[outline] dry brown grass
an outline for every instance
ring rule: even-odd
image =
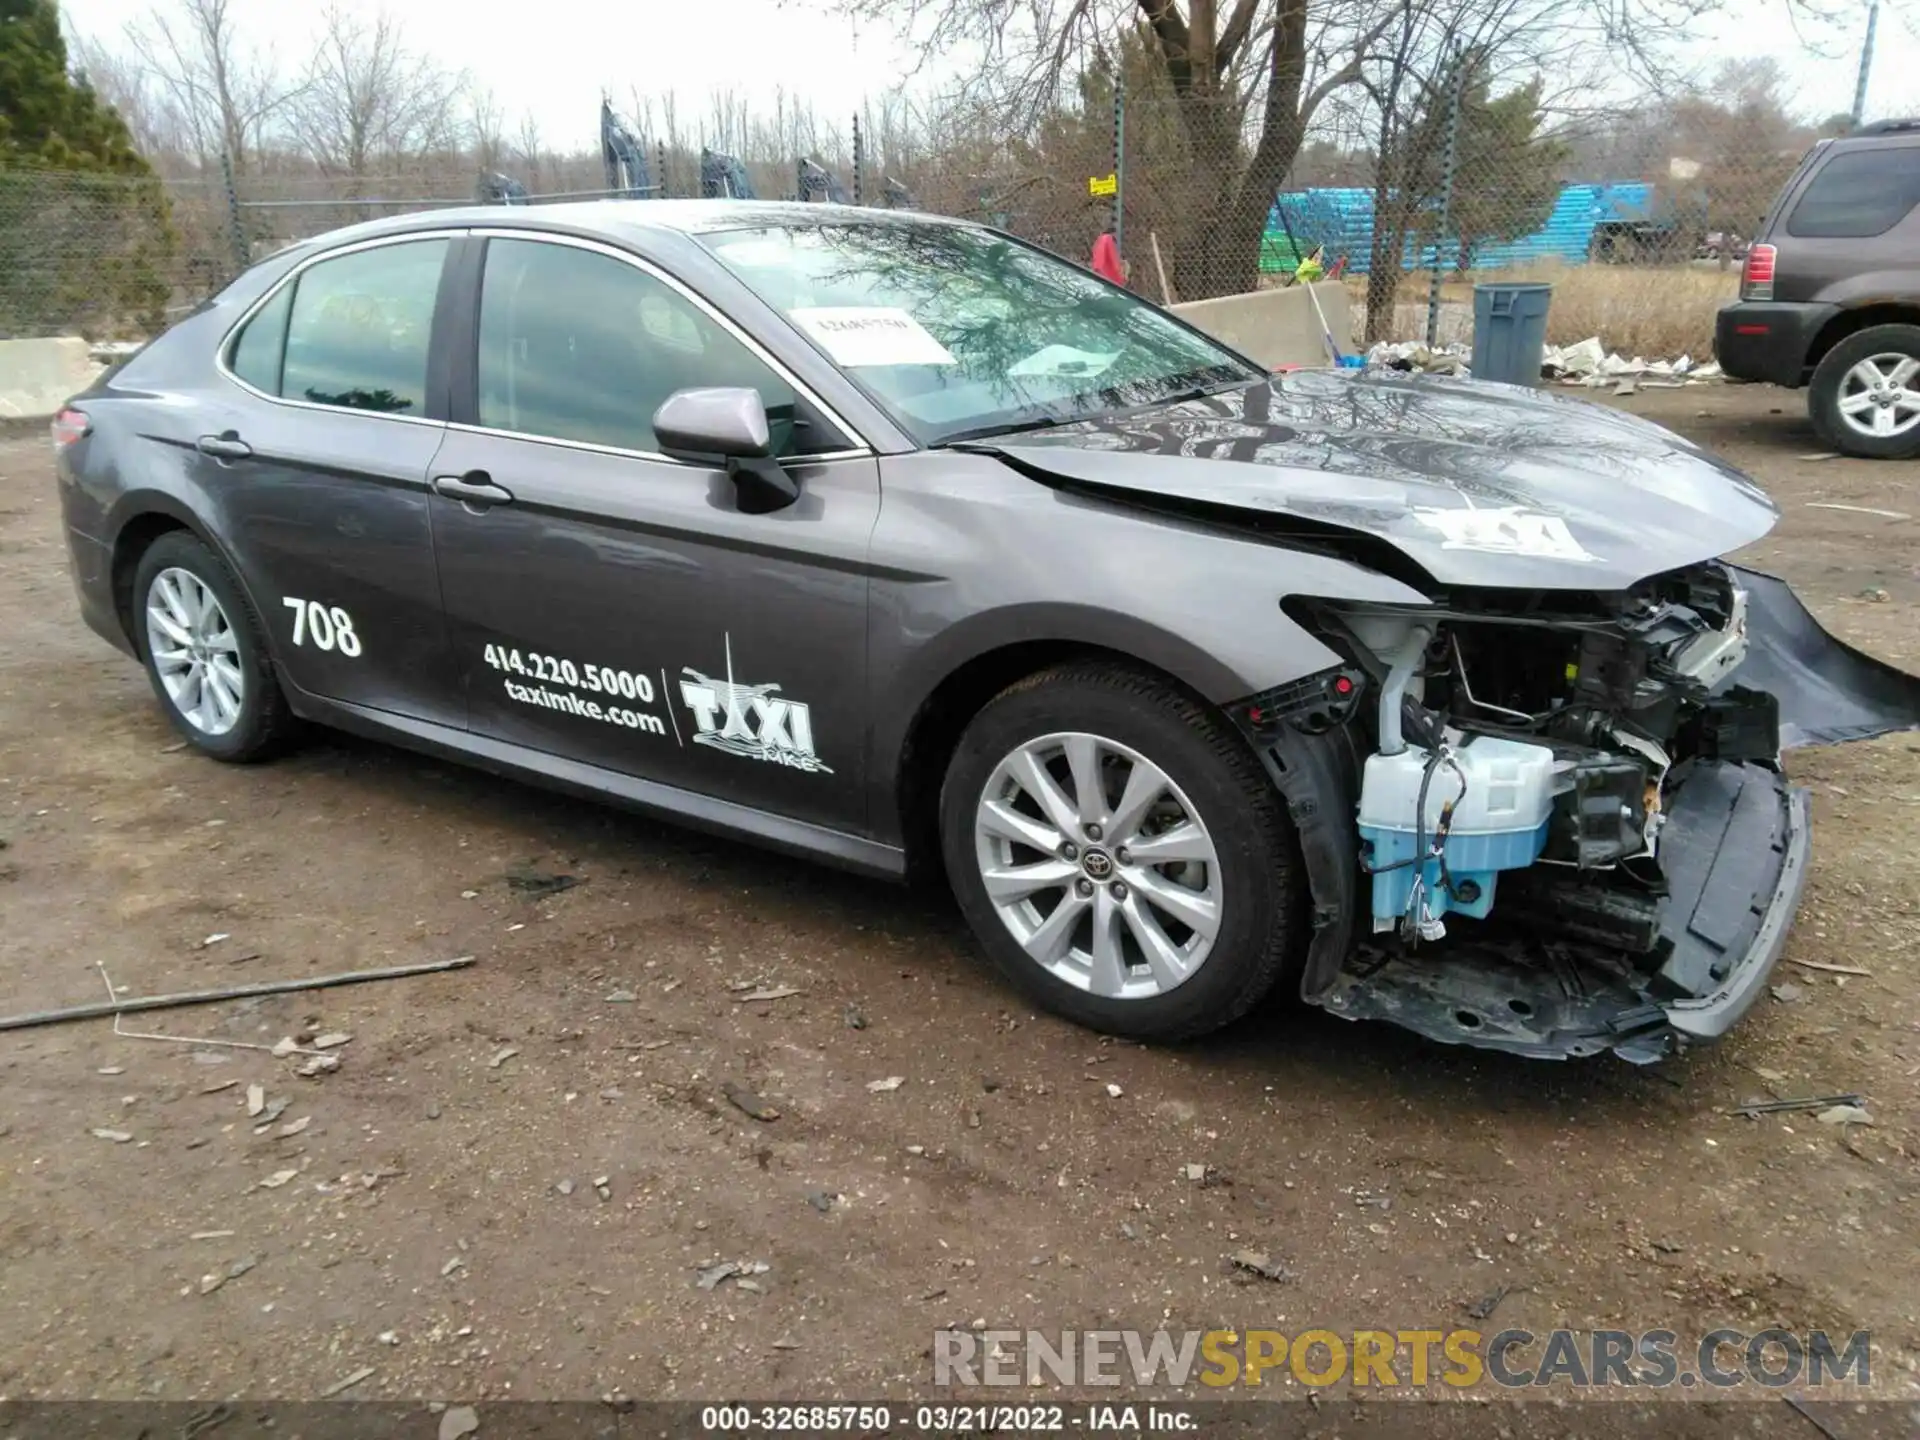
[[[1477,275],[1465,281],[1450,276],[1443,284],[1440,341],[1470,342],[1472,281],[1546,281],[1554,286],[1548,320],[1548,343],[1563,346],[1597,335],[1605,348],[1627,357],[1674,358],[1685,353],[1702,362],[1711,355],[1715,311],[1738,293],[1739,268],[1704,264],[1661,266],[1580,265],[1550,264]],[[1423,271],[1406,276],[1396,297],[1394,339],[1412,339],[1424,335],[1428,275]],[[1356,333],[1363,327],[1365,279],[1359,276],[1348,280]]]
[[[1715,311],[1738,294],[1739,268],[1705,264],[1639,267],[1593,264],[1544,268],[1524,277],[1554,284],[1548,327],[1549,344],[1564,345],[1597,335],[1607,349],[1629,357],[1674,358],[1684,353],[1704,361],[1712,352]]]

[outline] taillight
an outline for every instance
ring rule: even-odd
[[[50,424],[50,433],[55,450],[62,450],[85,436],[90,428],[90,420],[84,412],[70,407],[60,410]]]
[[[1741,295],[1743,299],[1772,300],[1776,258],[1776,247],[1764,244],[1752,244],[1747,252],[1741,283]]]

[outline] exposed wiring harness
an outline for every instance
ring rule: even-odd
[[[1438,862],[1438,886],[1454,899],[1460,899],[1444,853],[1456,809],[1468,792],[1468,780],[1451,743],[1442,738],[1433,747],[1423,770],[1417,798],[1413,855],[1384,866],[1362,865],[1369,876],[1409,868],[1417,869],[1400,927],[1402,937],[1412,943],[1420,939],[1437,939],[1444,933],[1437,918],[1429,916],[1425,902],[1427,891],[1426,871],[1429,863]],[[1431,838],[1426,831],[1427,804],[1434,775],[1443,767],[1451,769],[1459,785],[1457,793],[1443,804]]]
[[[1418,867],[1400,929],[1402,938],[1410,943],[1423,939],[1437,939],[1445,932],[1438,919],[1429,914],[1426,904],[1426,861],[1437,861],[1440,887],[1451,897],[1458,898],[1446,860],[1445,848],[1456,808],[1467,792],[1468,781],[1451,744],[1443,739],[1434,749],[1424,769],[1416,803],[1414,859]],[[1452,770],[1459,784],[1458,793],[1443,804],[1431,842],[1426,839],[1425,830],[1428,797],[1434,774],[1444,765]]]

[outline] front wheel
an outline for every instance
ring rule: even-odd
[[[1869,458],[1907,458],[1920,453],[1920,325],[1890,324],[1869,327],[1841,340],[1821,359],[1808,386],[1808,404],[1811,419],[1822,437],[1842,453]]]
[[[1024,679],[991,701],[968,725],[949,767],[941,798],[942,849],[955,896],[982,946],[1011,981],[1040,1004],[1091,1028],[1142,1039],[1177,1040],[1205,1033],[1240,1017],[1271,990],[1297,952],[1297,841],[1280,798],[1246,745],[1225,720],[1156,679],[1110,665],[1064,666]]]

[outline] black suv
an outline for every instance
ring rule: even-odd
[[[1821,436],[1843,453],[1874,458],[1906,458],[1920,453],[1920,194],[1920,118],[1876,123],[1844,137],[1820,141],[1807,153],[1763,219],[1745,260],[1739,300],[1723,307],[1716,318],[1716,356],[1728,377],[1807,388],[1810,415]]]

